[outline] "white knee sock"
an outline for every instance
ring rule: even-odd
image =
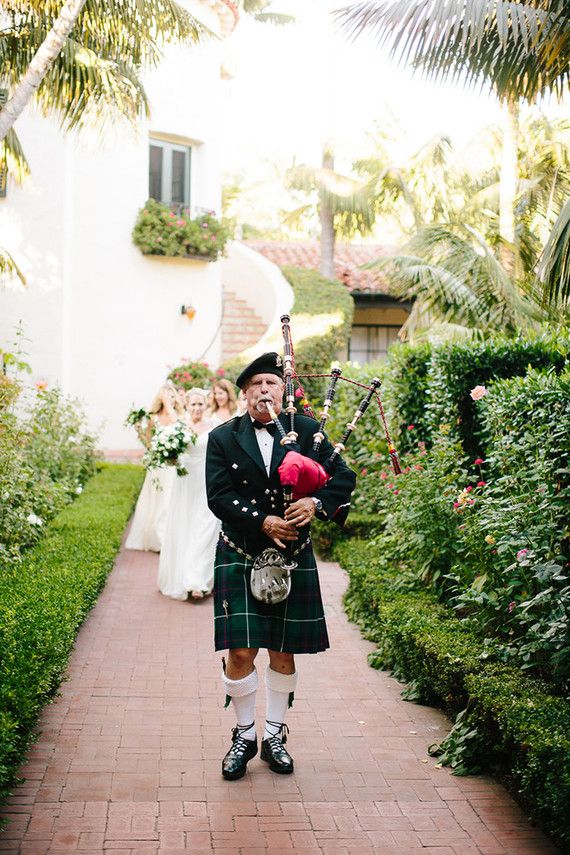
[[[284,723],[289,704],[290,693],[294,692],[296,687],[298,674],[283,674],[273,670],[268,664],[265,674],[267,708],[264,739],[280,734],[280,725]]]
[[[230,696],[236,713],[237,721],[241,736],[248,740],[256,739],[255,718],[256,691],[258,686],[258,677],[255,667],[251,674],[239,680],[231,680],[223,672],[223,682],[226,695]]]

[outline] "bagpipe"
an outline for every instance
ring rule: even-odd
[[[327,374],[296,374],[294,352],[290,323],[290,317],[287,313],[281,317],[283,337],[283,370],[285,385],[285,412],[289,421],[289,430],[285,429],[273,407],[272,399],[261,399],[258,403],[258,408],[263,406],[276,427],[276,437],[287,452],[278,470],[283,492],[285,510],[298,499],[313,495],[325,486],[332,476],[342,454],[359,421],[375,398],[388,447],[388,452],[395,475],[402,474],[396,449],[391,440],[379,391],[382,382],[374,377],[367,386],[343,376],[340,368],[335,367]],[[324,463],[300,453],[295,429],[296,399],[295,383],[302,397],[304,414],[316,419],[308,401],[300,379],[329,378],[317,429],[313,436],[312,453],[317,456],[325,436],[324,432],[333,403],[338,382],[343,381],[366,390],[343,434]],[[281,602],[288,596],[291,586],[291,572],[298,566],[294,559],[292,546],[287,546],[285,554],[272,547],[264,550],[254,561],[250,582],[252,593],[258,599],[269,604]]]

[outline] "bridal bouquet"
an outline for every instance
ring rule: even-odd
[[[144,420],[149,418],[149,413],[143,408],[138,409],[134,409],[130,411],[125,421],[125,426],[135,426],[139,424]]]
[[[151,470],[168,465],[174,465],[179,476],[187,475],[187,471],[178,461],[179,456],[186,451],[188,447],[196,442],[196,434],[181,421],[177,421],[169,425],[157,428],[151,439],[148,449],[143,458],[143,464],[147,469]]]

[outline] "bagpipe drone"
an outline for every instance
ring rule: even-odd
[[[332,476],[341,454],[372,400],[376,399],[380,418],[388,445],[388,451],[395,475],[402,474],[396,450],[391,440],[379,392],[381,381],[377,378],[371,379],[369,386],[342,376],[341,368],[332,368],[329,374],[296,374],[290,323],[290,316],[286,314],[281,317],[283,337],[283,371],[285,383],[285,412],[289,419],[289,431],[284,428],[273,408],[272,399],[262,399],[257,406],[263,405],[275,425],[277,437],[287,452],[278,470],[282,487],[285,509],[298,499],[313,495],[325,485]],[[295,386],[300,390],[305,414],[315,418],[314,414],[307,401],[301,378],[329,378],[317,431],[313,435],[312,453],[318,455],[335,395],[337,382],[344,381],[367,391],[358,405],[341,438],[333,447],[333,451],[323,465],[313,458],[300,453],[295,428],[295,416],[297,412]],[[288,546],[284,553],[273,547],[265,549],[254,561],[250,582],[252,593],[258,599],[269,604],[281,602],[288,596],[291,586],[291,572],[298,566],[293,558],[292,547]]]

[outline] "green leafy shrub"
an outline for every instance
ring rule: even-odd
[[[457,533],[458,560],[453,572],[457,590],[455,606],[495,640],[501,640],[503,658],[553,681],[562,688],[570,683],[570,604],[569,553],[566,524],[569,493],[568,466],[568,437],[570,433],[570,372],[560,374],[531,371],[526,375],[493,384],[487,397],[478,404],[478,416],[490,457],[477,468],[485,472],[485,485],[472,505],[460,508],[461,522]]]
[[[194,387],[203,388],[208,388],[211,383],[213,374],[207,363],[188,361],[184,361],[182,364],[172,369],[167,377],[179,388],[188,390]],[[217,376],[223,376],[223,369],[218,369]]]
[[[6,565],[0,575],[0,749],[0,797],[5,798],[14,782],[18,766],[32,737],[32,731],[39,714],[59,685],[77,632],[87,613],[94,603],[112,565],[144,476],[144,469],[133,466],[105,466],[86,486],[82,495],[47,525],[42,541],[26,552],[20,565]]]
[[[352,434],[343,456],[347,463],[364,476],[386,464],[388,452],[384,430],[376,400],[372,399],[365,414],[358,423],[356,429]],[[336,394],[327,425],[327,433],[332,442],[338,441],[344,433],[347,423],[351,422],[357,406],[366,394],[367,390],[340,380],[336,387]],[[379,378],[383,385],[387,374],[386,362],[375,362],[360,366],[348,362],[341,363],[342,375],[364,385],[369,385],[372,379]],[[324,397],[325,386],[324,381],[320,397]],[[382,400],[384,390],[382,385],[379,391]]]
[[[78,402],[65,397],[58,388],[28,391],[17,413],[12,410],[17,396],[11,395],[10,406],[0,409],[0,569],[9,563],[20,560],[22,552],[41,537],[46,522],[81,493],[83,486],[95,470],[94,444],[96,439],[87,431],[84,415]],[[20,393],[18,381],[12,381]]]
[[[401,453],[415,449],[418,439],[430,443],[431,431],[427,416],[426,406],[428,399],[428,377],[433,349],[432,345],[425,343],[417,345],[396,344],[390,348],[385,374],[383,391],[391,429],[397,449]]]
[[[177,212],[173,212],[170,207],[150,198],[139,212],[132,234],[134,244],[145,254],[174,257],[195,257],[211,261],[217,260],[224,250],[228,237],[227,230],[215,216],[212,211],[192,218],[189,208],[183,208]]]
[[[567,806],[570,801],[570,705],[567,700],[553,695],[545,684],[525,676],[517,669],[498,664],[496,656],[470,627],[456,618],[452,610],[438,603],[434,595],[419,586],[417,578],[380,551],[377,543],[349,540],[335,546],[334,555],[349,573],[350,583],[344,602],[349,617],[359,623],[366,637],[379,646],[369,659],[374,667],[391,668],[395,675],[411,684],[404,696],[410,699],[441,705],[451,714],[466,710],[458,721],[458,728],[444,744],[444,761],[462,774],[479,767],[498,770],[515,795],[534,819],[561,845],[570,844],[570,829],[567,819]]]
[[[482,428],[477,412],[476,402],[470,396],[471,390],[495,380],[527,374],[528,368],[561,371],[567,362],[568,340],[543,337],[534,339],[491,339],[478,343],[446,344],[433,349],[427,379],[427,395],[426,418],[429,432],[436,430],[441,423],[448,423],[461,439],[466,453],[475,457],[484,452]]]

